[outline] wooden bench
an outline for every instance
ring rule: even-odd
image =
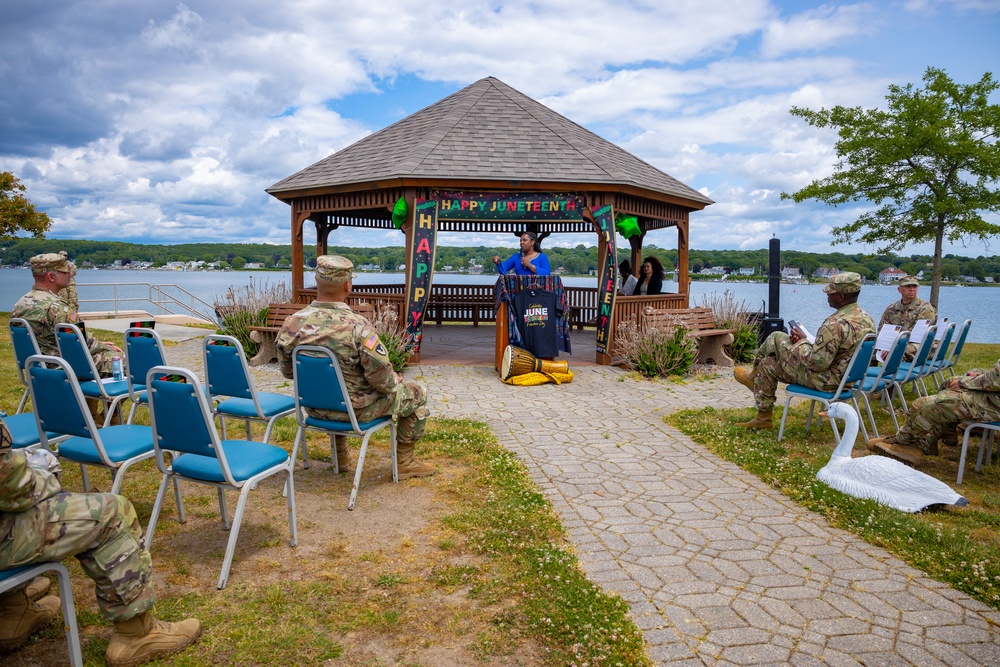
[[[256,355],[248,360],[248,366],[258,366],[270,363],[277,358],[275,345],[276,337],[286,318],[304,308],[309,304],[297,303],[271,303],[268,307],[268,311],[264,326],[250,327],[250,339],[259,346]],[[370,304],[354,304],[351,309],[370,319],[374,316],[374,310]]]
[[[698,341],[699,349],[696,363],[723,366],[734,366],[734,360],[725,352],[724,347],[734,342],[733,330],[717,328],[712,309],[708,307],[699,307],[683,309],[655,309],[647,306],[642,313],[642,328],[647,329],[662,329],[679,326],[688,330],[690,336]]]

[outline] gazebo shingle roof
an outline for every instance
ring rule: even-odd
[[[631,186],[681,198],[703,206],[713,203],[709,198],[493,77],[487,77],[373,134],[274,184],[266,191],[275,196],[302,190],[394,179],[533,181],[583,183]]]

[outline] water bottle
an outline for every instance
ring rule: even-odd
[[[112,359],[112,376],[115,381],[120,381],[124,380],[123,367],[122,357],[118,356],[114,356]]]

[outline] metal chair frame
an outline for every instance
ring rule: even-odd
[[[891,403],[892,399],[889,389],[892,385],[892,381],[905,353],[909,338],[909,331],[900,331],[894,340],[882,365],[878,367],[869,367],[864,378],[853,387],[853,393],[863,399],[874,437],[880,437],[871,407],[869,396],[881,394],[883,404],[887,406],[897,432],[899,427],[895,412]],[[863,437],[867,441],[869,437],[862,418],[861,423]],[[868,375],[875,370],[875,376]]]
[[[256,391],[250,372],[243,346],[235,337],[222,335],[205,336],[203,343],[203,360],[209,406],[217,401],[212,410],[220,419],[222,439],[226,439],[227,435],[225,419],[229,417],[243,420],[246,428],[246,439],[252,439],[251,420],[266,423],[263,442],[268,443],[275,422],[281,417],[293,414],[295,410],[294,398],[283,394]]]
[[[368,446],[371,435],[389,426],[392,473],[392,481],[398,484],[397,433],[395,416],[385,416],[366,422],[358,422],[338,358],[329,348],[317,346],[298,346],[293,351],[293,381],[296,405],[295,413],[298,426],[295,443],[302,446],[304,467],[309,467],[305,431],[310,430],[325,432],[329,434],[335,469],[339,472],[335,443],[335,435],[363,438],[347,510],[354,510]],[[348,419],[343,421],[324,420],[309,416],[306,412],[307,408],[345,413]]]
[[[292,546],[297,546],[296,516],[293,471],[297,453],[294,447],[291,454],[274,445],[246,440],[220,440],[215,425],[214,416],[202,385],[190,370],[159,365],[147,371],[146,382],[154,441],[156,464],[163,476],[149,521],[145,539],[147,547],[151,546],[157,521],[161,512],[168,484],[172,480],[182,480],[217,488],[223,527],[230,532],[217,588],[221,590],[226,586],[249,494],[263,479],[282,472],[286,474],[285,486]],[[231,528],[224,494],[226,490],[238,491],[239,497]],[[186,522],[183,501],[179,488],[175,482],[175,497],[180,523]],[[164,455],[165,451],[171,453],[169,465]],[[183,382],[172,381],[169,376],[182,378]]]
[[[73,667],[83,667],[83,660],[74,602],[70,575],[65,566],[58,562],[43,562],[13,567],[0,571],[0,593],[7,592],[29,582],[35,577],[47,572],[55,572],[59,586],[59,594],[64,622],[64,629],[68,646],[69,664]]]
[[[105,418],[102,426],[108,426],[115,411],[120,409],[120,405],[128,396],[128,384],[126,380],[116,381],[101,378],[82,332],[74,323],[57,323],[56,328],[56,338],[60,356],[68,362],[80,383],[80,387],[86,397],[99,400],[105,405]]]
[[[930,325],[926,331],[923,338],[918,345],[917,351],[912,362],[901,362],[892,383],[896,390],[892,393],[899,396],[901,407],[905,415],[909,413],[909,408],[904,395],[904,386],[911,382],[916,383],[921,368],[926,362],[933,344],[937,329],[936,325]]]
[[[68,461],[78,464],[81,469],[84,491],[91,491],[87,466],[94,466],[108,469],[114,478],[110,493],[119,493],[125,473],[130,466],[154,456],[152,429],[147,426],[125,424],[98,428],[89,412],[80,384],[68,362],[64,358],[45,355],[32,355],[25,364],[41,446]],[[49,439],[49,432],[63,439],[56,450],[52,446],[56,439]]]
[[[144,384],[148,371],[154,367],[167,365],[164,346],[160,336],[154,329],[131,327],[125,331],[124,350],[126,362],[126,380],[128,384],[128,396],[132,404],[130,408],[127,423],[132,424],[136,410],[139,405],[148,405],[148,399]]]
[[[797,397],[810,400],[806,431],[810,430],[815,405],[818,401],[827,409],[832,402],[851,401],[860,414],[857,399],[853,392],[853,385],[864,378],[873,356],[876,337],[874,333],[867,335],[858,343],[836,390],[831,392],[819,390],[793,383],[786,386],[787,396],[779,429],[778,442],[782,439],[791,399]],[[840,435],[834,420],[829,420],[834,434],[839,442]]]
[[[15,414],[21,414],[29,397],[28,382],[24,371],[25,363],[30,356],[41,354],[34,333],[28,321],[22,318],[11,318],[8,323],[15,355],[19,379],[25,388]]]
[[[956,484],[961,484],[963,479],[969,439],[973,430],[982,429],[983,432],[980,439],[980,446],[975,469],[979,473],[983,462],[985,452],[987,457],[986,461],[988,465],[992,458],[994,434],[1000,430],[1000,421],[992,422],[976,422],[968,425],[965,430],[959,464]]]

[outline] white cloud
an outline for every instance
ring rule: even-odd
[[[800,3],[715,0],[669,2],[589,0],[498,1],[465,3],[344,0],[334,3],[305,0],[278,4],[255,0],[154,4],[117,0],[90,4],[54,0],[10,7],[0,28],[0,168],[14,170],[29,188],[29,196],[54,218],[53,236],[166,242],[204,240],[288,242],[289,209],[264,193],[266,187],[416,109],[406,85],[393,89],[393,81],[432,82],[453,89],[492,74],[714,198],[718,203],[694,215],[693,244],[716,247],[752,247],[778,232],[810,248],[828,248],[830,229],[850,218],[850,211],[780,201],[779,196],[831,172],[833,133],[814,129],[788,114],[790,106],[879,105],[888,83],[914,80],[910,74],[879,70],[878,49],[863,57],[851,50],[860,43],[885,49],[913,37],[887,20],[899,5],[834,3],[799,9]],[[997,2],[961,0],[947,6],[975,21],[996,21]],[[374,245],[403,242],[399,232],[356,233],[335,243]],[[350,95],[382,90],[371,109],[335,103]],[[495,235],[468,235],[453,242],[491,245],[509,241]],[[930,16],[939,4],[910,2],[910,17]],[[548,238],[549,246],[594,242],[591,236]],[[945,68],[954,49],[941,43],[937,51]],[[675,242],[666,231],[651,241],[665,247]]]

